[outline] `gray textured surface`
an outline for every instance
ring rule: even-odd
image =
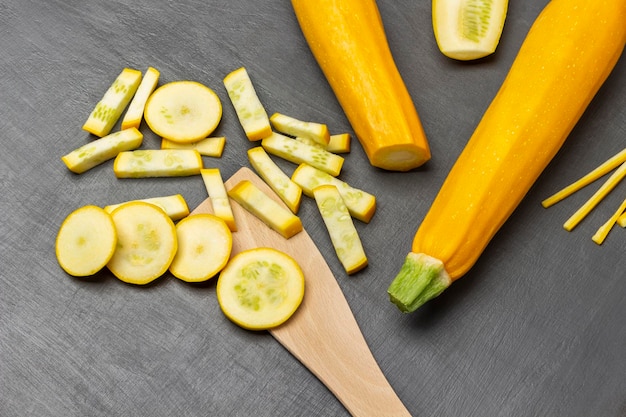
[[[169,1],[5,0],[0,2],[0,132],[4,146],[0,155],[1,212],[0,269],[0,416],[305,416],[348,415],[331,393],[268,334],[247,332],[232,325],[220,314],[213,285],[186,285],[168,276],[145,288],[126,285],[104,272],[91,279],[73,279],[62,272],[54,258],[54,239],[60,223],[70,211],[84,204],[105,205],[135,198],[182,193],[192,209],[206,197],[200,178],[116,180],[108,163],[79,176],[71,174],[58,158],[90,139],[80,128],[94,104],[123,67],[159,68],[162,82],[184,79],[200,81],[215,89],[224,102],[224,117],[218,131],[229,139],[223,158],[205,160],[207,166],[219,167],[226,178],[246,163],[245,151],[250,145],[243,136],[221,82],[224,74],[246,65],[267,110],[327,123],[334,132],[349,131],[349,126],[300,33],[288,1],[196,0]],[[477,63],[460,64],[441,57],[432,38],[429,1],[381,0],[379,5],[396,60],[416,104],[432,146],[433,158],[423,169],[399,175],[370,168],[358,144],[347,158],[342,178],[379,196],[379,210],[370,224],[358,226],[372,265],[349,279],[341,272],[311,200],[302,203],[302,221],[327,258],[341,285],[375,357],[402,400],[415,416],[626,416],[626,282],[625,231],[616,229],[600,248],[589,237],[623,199],[624,183],[571,234],[560,225],[593,191],[588,189],[545,211],[539,201],[623,148],[626,137],[626,64],[623,58],[561,151],[469,274],[440,297],[412,315],[402,315],[386,300],[386,289],[410,247],[410,240],[446,174],[502,80],[528,28],[547,0],[513,1],[497,55]],[[144,147],[158,147],[158,140],[144,128]]]

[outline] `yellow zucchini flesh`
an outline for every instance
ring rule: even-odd
[[[305,39],[331,87],[363,148],[372,166],[393,171],[407,171],[422,165],[430,159],[430,151],[422,125],[411,97],[393,59],[375,0],[292,0],[292,5]]]
[[[412,251],[387,291],[391,299],[402,311],[409,312],[440,293],[452,282],[464,275],[476,262],[492,238],[512,213],[559,149],[621,56],[626,40],[626,0],[552,0],[540,14],[530,29],[502,85],[446,179],[414,237]],[[425,259],[414,254],[427,255]]]

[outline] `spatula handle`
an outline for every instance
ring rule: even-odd
[[[356,323],[345,326],[355,319],[351,316],[338,316],[336,320],[324,318],[331,321],[312,323],[313,318],[308,309],[300,310],[289,325],[271,330],[272,335],[320,380],[336,397],[350,413],[354,417],[410,417],[411,415],[388,382],[371,353]],[[332,308],[336,312],[337,304]]]

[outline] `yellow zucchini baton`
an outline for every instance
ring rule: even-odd
[[[491,239],[511,214],[561,146],[620,57],[626,42],[626,0],[552,0],[534,22],[505,80],[449,174],[415,236],[411,252],[388,290],[391,299],[402,311],[409,312],[440,293],[473,266]]]
[[[430,159],[430,151],[424,131],[413,102],[397,68],[389,48],[383,25],[375,0],[292,0],[292,5],[303,33],[314,56],[319,64],[363,147],[372,165],[386,170],[405,171],[418,167]]]

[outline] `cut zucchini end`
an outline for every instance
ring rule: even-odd
[[[134,118],[136,119],[128,120],[124,120],[121,125],[121,130],[129,129],[132,128],[139,129],[140,127],[142,118]]]
[[[441,261],[428,255],[410,252],[407,256],[399,272],[388,288],[388,292],[391,302],[395,304],[402,312],[407,313],[413,312],[428,301],[434,298],[443,292],[451,284],[451,280]]]
[[[475,60],[489,56],[495,52],[496,46],[487,49],[474,47],[470,50],[466,50],[461,48],[453,49],[448,48],[440,43],[439,47],[442,54],[447,57],[453,59],[460,61],[470,61]]]
[[[446,56],[453,59],[466,61],[483,58],[495,52],[500,39],[504,24],[508,7],[508,0],[433,0],[432,18],[434,34],[440,51]]]
[[[331,135],[326,149],[330,152],[338,154],[346,153],[350,153],[351,149],[351,137],[349,133],[344,133],[340,134]]]
[[[259,141],[273,134],[273,132],[269,126],[265,125],[262,125],[258,127],[253,127],[249,128],[249,130],[245,132],[246,136],[250,142],[254,142]]]
[[[367,204],[359,208],[359,211],[355,210],[351,212],[352,216],[361,221],[368,224],[376,211],[376,198],[373,196],[367,200]]]
[[[361,258],[360,257],[359,261],[353,264],[348,268],[345,268],[346,272],[347,275],[351,275],[356,273],[368,266],[368,260],[365,256]]]
[[[258,141],[272,134],[272,129],[270,121],[266,111],[259,99],[248,73],[245,67],[241,67],[229,73],[224,79],[223,82],[237,115],[241,125],[247,137],[251,141]]]
[[[412,170],[421,166],[431,159],[431,155],[430,150],[413,144],[407,144],[405,145],[399,145],[388,147],[384,147],[380,149],[375,153],[371,155],[370,160],[371,165],[386,170],[403,172]]]
[[[66,166],[70,171],[76,174],[81,174],[86,171],[81,167],[79,166],[77,162],[73,159],[71,154],[68,154],[61,157],[61,160]]]

